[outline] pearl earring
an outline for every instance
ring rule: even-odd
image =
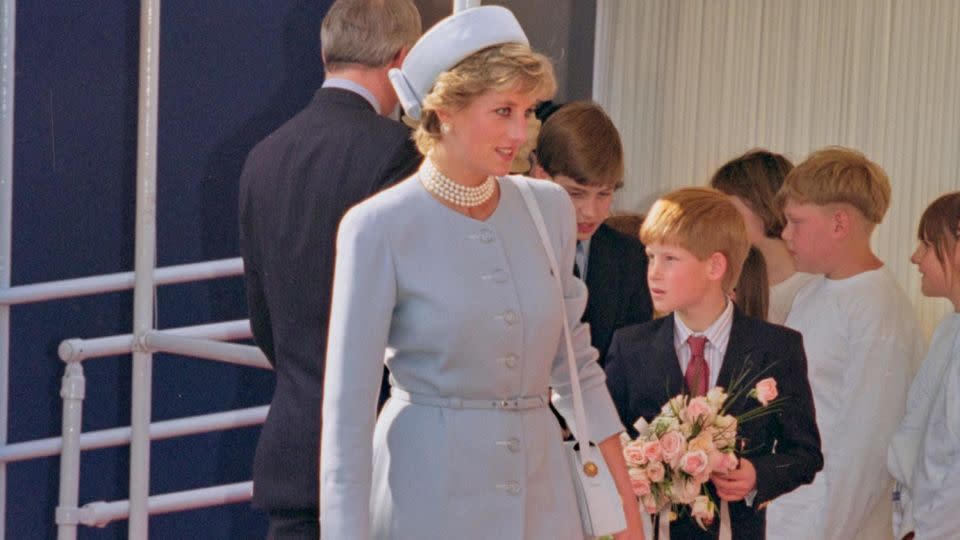
[[[443,134],[448,134],[452,131],[452,127],[448,123],[444,122],[442,122],[440,126],[440,129]]]

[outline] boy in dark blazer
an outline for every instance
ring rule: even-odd
[[[623,422],[632,436],[638,435],[633,426],[639,417],[651,422],[670,398],[681,393],[699,395],[716,386],[727,388],[741,375],[748,386],[768,377],[775,378],[782,402],[773,412],[739,426],[741,441],[740,466],[728,474],[713,474],[707,486],[715,500],[728,501],[733,539],[765,538],[765,503],[812,480],[823,464],[802,339],[798,332],[746,316],[727,297],[738,277],[749,246],[743,221],[735,207],[718,191],[707,188],[685,188],[666,195],[654,204],[639,232],[649,257],[648,282],[655,309],[670,315],[650,322],[617,330],[609,350],[606,368],[608,385]],[[671,539],[717,539],[719,518],[704,530],[687,514],[670,524]],[[736,416],[760,406],[756,399],[745,395],[728,404],[728,413]]]
[[[617,129],[600,106],[590,101],[574,101],[552,109],[545,119],[538,136],[535,153],[536,161],[531,173],[534,177],[552,180],[566,189],[576,209],[578,232],[578,249],[576,273],[585,281],[589,292],[588,303],[582,319],[590,325],[592,345],[599,351],[598,363],[603,367],[608,346],[615,330],[621,327],[651,320],[653,309],[645,278],[647,258],[636,231],[631,235],[624,235],[603,223],[609,215],[614,192],[623,185],[624,166],[622,145]]]

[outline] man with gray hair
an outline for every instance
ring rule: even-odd
[[[386,73],[399,66],[421,33],[421,18],[412,0],[336,0],[327,13],[321,26],[321,49],[326,72],[326,80],[307,107],[258,144],[249,154],[240,179],[240,240],[250,321],[255,340],[273,366],[277,377],[270,411],[261,433],[254,462],[254,505],[270,513],[270,539],[319,538],[318,469],[320,410],[337,226],[347,209],[377,191],[413,173],[422,159],[412,142],[408,128],[388,118],[399,102]]]

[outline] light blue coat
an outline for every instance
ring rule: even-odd
[[[571,539],[583,537],[570,474],[566,466],[558,424],[547,407],[522,410],[473,409],[430,406],[392,398],[375,422],[375,408],[385,347],[397,349],[388,362],[392,386],[417,395],[497,400],[546,395],[550,386],[557,394],[553,403],[567,419],[572,417],[567,361],[562,354],[560,300],[542,244],[515,182],[529,182],[541,207],[561,268],[573,268],[575,249],[575,215],[567,194],[553,183],[517,177],[500,177],[501,197],[496,210],[486,221],[473,220],[444,206],[425,191],[416,175],[352,208],[340,225],[325,379],[321,452],[321,531],[326,539]],[[589,338],[589,328],[579,322],[586,302],[586,287],[570,273],[563,273],[564,290],[591,432],[599,441],[622,430]]]

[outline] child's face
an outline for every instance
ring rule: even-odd
[[[590,238],[609,215],[615,187],[606,186],[583,185],[564,175],[557,175],[553,177],[554,182],[562,186],[569,194],[576,211],[577,229],[577,240],[586,240]]]
[[[823,274],[828,273],[827,266],[832,258],[830,250],[833,227],[833,216],[831,211],[825,207],[813,204],[800,204],[788,199],[784,207],[784,212],[786,219],[786,225],[781,235],[795,261],[798,271]]]
[[[922,240],[910,258],[911,262],[917,265],[922,277],[921,280],[921,289],[923,294],[928,297],[949,297],[950,293],[950,285],[943,265],[937,257],[935,248]]]
[[[686,310],[702,303],[711,286],[710,269],[711,264],[709,260],[700,261],[693,253],[676,245],[653,242],[645,247],[649,259],[648,268],[648,284],[652,300],[656,310],[663,313]]]

